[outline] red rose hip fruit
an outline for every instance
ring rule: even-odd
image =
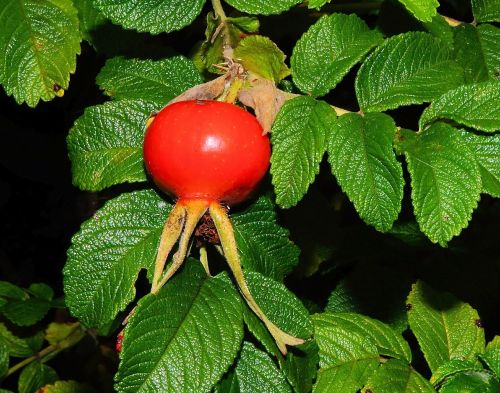
[[[239,107],[225,102],[196,100],[179,102],[169,105],[158,113],[146,131],[144,146],[144,156],[146,167],[154,180],[163,191],[181,200],[196,200],[218,201],[231,205],[241,202],[251,194],[267,171],[270,157],[270,145],[268,137],[263,134],[262,128],[254,116]]]

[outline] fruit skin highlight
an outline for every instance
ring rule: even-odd
[[[179,102],[169,105],[159,112],[146,131],[144,146],[144,156],[146,168],[156,183],[163,191],[180,200],[189,200],[200,199],[210,201],[217,201],[231,206],[240,203],[249,197],[267,171],[270,157],[270,147],[269,138],[263,134],[263,129],[254,116],[233,104],[215,101],[196,101]]]
[[[182,265],[190,248],[192,234],[203,215],[208,212],[213,221],[220,239],[222,252],[233,274],[241,293],[249,306],[265,325],[283,354],[287,352],[286,345],[301,345],[305,340],[294,337],[283,331],[268,318],[256,302],[246,282],[239,257],[233,226],[223,205],[231,206],[240,203],[249,197],[267,171],[270,158],[270,142],[256,118],[242,109],[228,102],[192,100],[178,102],[167,106],[148,122],[143,149],[146,168],[155,182],[162,190],[176,199],[176,203],[165,222],[156,257],[151,293],[156,294]],[[167,258],[177,242],[179,247],[172,257],[172,262],[164,272]],[[202,257],[202,263],[209,275],[208,261]]]

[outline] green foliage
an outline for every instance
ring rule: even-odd
[[[439,2],[436,0],[399,0],[407,9],[409,11],[418,19],[424,22],[430,22],[436,14],[436,9],[439,5]]]
[[[490,370],[494,372],[497,377],[500,377],[500,336],[495,336],[492,341],[487,344],[486,349],[483,355],[481,355],[481,359],[486,363]]]
[[[238,10],[246,13],[266,15],[277,14],[287,10],[293,6],[301,3],[301,0],[226,0],[227,3],[234,7]]]
[[[445,383],[440,390],[440,393],[453,393],[457,392],[470,393],[494,393],[500,391],[500,382],[496,377],[486,372],[470,372],[458,374]]]
[[[34,361],[23,369],[19,377],[18,388],[19,393],[31,393],[37,390],[45,385],[50,383],[54,383],[58,378],[58,376],[55,370],[49,366],[44,364],[39,361]]]
[[[472,11],[475,18],[479,22],[500,22],[500,9],[498,0],[471,0],[472,6]]]
[[[5,0],[0,3],[0,23],[2,30],[0,36],[0,81],[8,95],[13,95],[18,104],[26,102],[31,107],[36,106],[40,99],[47,101],[57,96],[61,96],[68,87],[70,73],[74,73],[76,66],[76,55],[80,53],[80,43],[81,37],[78,27],[77,11],[74,7],[71,0],[44,0],[34,2],[25,0]]]

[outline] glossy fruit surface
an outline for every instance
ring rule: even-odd
[[[262,135],[262,128],[254,116],[233,104],[215,101],[197,101],[182,101],[168,106],[159,112],[146,131],[144,146],[144,158],[146,167],[153,179],[161,189],[180,200],[203,199],[209,201],[219,201],[232,206],[246,199],[256,187],[268,169],[270,156],[270,145],[268,137]]]

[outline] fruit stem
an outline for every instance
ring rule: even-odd
[[[218,232],[223,252],[229,266],[232,271],[239,288],[248,305],[252,310],[261,320],[274,338],[279,349],[285,355],[287,351],[286,345],[298,345],[304,343],[303,339],[294,337],[284,332],[268,319],[256,302],[251,293],[245,280],[238,253],[233,227],[225,209],[217,202],[212,202],[209,207],[209,211]]]
[[[199,221],[208,209],[209,202],[204,200],[188,200],[190,201],[179,200],[176,205],[183,206],[185,213],[184,226],[179,241],[179,246],[177,251],[173,256],[173,261],[164,275],[152,291],[152,293],[157,293],[162,286],[167,282],[180,267],[184,261],[188,252],[191,237]]]

